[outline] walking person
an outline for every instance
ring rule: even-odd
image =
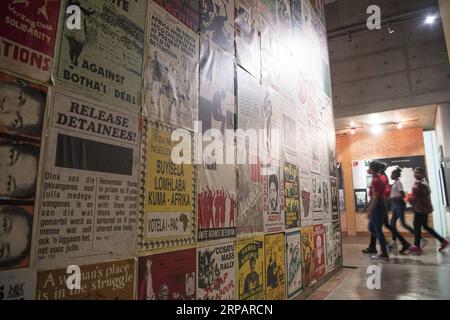
[[[431,193],[429,186],[425,179],[425,172],[423,168],[419,167],[414,169],[414,174],[416,181],[413,187],[410,201],[412,205],[412,208],[415,214],[414,219],[415,242],[414,246],[410,248],[410,252],[420,255],[423,252],[420,246],[422,226],[430,235],[440,241],[441,245],[439,251],[441,252],[447,248],[449,242],[438,234],[435,230],[428,225],[428,216],[433,210],[430,193]]]
[[[404,201],[405,195],[404,191],[403,186],[400,180],[402,170],[398,168],[391,173],[391,178],[394,182],[391,188],[389,200],[391,201],[392,213],[391,223],[392,239],[392,244],[388,247],[392,248],[396,247],[396,241],[398,237],[402,245],[402,249],[398,252],[404,255],[411,246],[411,245],[398,231],[396,224],[399,218],[404,227],[414,235],[414,230],[410,226],[406,224],[404,214],[405,216],[405,209],[406,205]]]
[[[379,172],[383,171],[384,165],[380,162],[375,160],[375,161],[370,162],[368,172],[372,177],[369,194],[371,200],[368,208],[369,230],[375,237],[378,241],[381,249],[381,254],[372,256],[373,259],[382,259],[386,260],[389,259],[386,242],[382,229],[384,219],[386,212],[385,204],[386,194],[386,186],[381,177],[382,176]]]

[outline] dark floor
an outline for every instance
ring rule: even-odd
[[[367,247],[369,239],[362,237],[345,237],[343,249],[344,259],[344,268],[312,294],[308,299],[317,300],[395,300],[399,299],[414,300],[440,299],[445,300],[450,299],[450,248],[442,253],[437,252],[438,243],[431,239],[425,248],[423,256],[401,256],[392,252],[390,261],[372,261],[369,255],[362,255],[361,250]],[[371,290],[367,288],[367,280],[369,276],[366,268],[371,265],[378,265],[381,269],[381,290]]]

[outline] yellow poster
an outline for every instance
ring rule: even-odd
[[[182,152],[176,152],[183,149],[183,140],[191,140],[191,134],[185,130],[186,137],[172,141],[172,131],[170,127],[155,126],[148,129],[143,148],[145,182],[145,189],[143,197],[144,203],[140,231],[144,233],[141,235],[140,250],[143,251],[191,244],[194,240],[195,227],[194,214],[194,181],[193,166],[191,162],[183,163],[182,159],[190,161],[190,157],[184,158]]]
[[[285,271],[285,238],[283,233],[276,234],[266,235],[264,240],[265,252],[265,261],[266,281],[265,290],[266,300],[286,300]]]
[[[301,228],[302,252],[302,276],[304,287],[308,286],[315,282],[315,272],[314,251],[313,230],[313,226],[310,226]]]
[[[238,292],[238,300],[263,300],[264,298],[264,235],[241,239],[237,244],[237,272],[238,284],[237,288]]]

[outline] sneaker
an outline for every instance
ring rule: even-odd
[[[377,260],[389,260],[389,255],[387,254],[379,254],[381,255],[376,255],[372,256],[372,259]]]
[[[362,249],[362,253],[367,254],[377,254],[377,250],[372,248],[367,248],[363,250]]]
[[[441,252],[445,250],[449,244],[449,241],[445,240],[441,243],[441,247],[439,248],[439,252]]]
[[[421,248],[425,248],[423,247],[427,246],[429,241],[426,239],[422,237],[421,240]]]
[[[411,245],[407,245],[409,246],[404,246],[400,251],[399,249],[399,254],[404,255],[408,254],[408,252],[411,247]]]
[[[416,246],[412,246],[409,250],[409,251],[411,254],[420,255],[422,254],[422,250],[421,248]]]

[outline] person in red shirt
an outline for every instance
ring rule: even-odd
[[[370,187],[369,195],[371,200],[367,211],[369,222],[369,232],[374,235],[380,246],[381,254],[371,257],[374,259],[389,259],[386,241],[382,229],[383,224],[386,211],[385,203],[386,191],[386,185],[381,176],[380,172],[383,170],[384,166],[380,161],[371,161],[369,165],[368,173],[372,175],[372,181]]]
[[[414,219],[415,245],[410,249],[410,253],[421,254],[422,250],[420,246],[421,236],[421,231],[422,227],[432,236],[441,242],[441,246],[439,250],[441,253],[448,246],[449,242],[438,234],[435,230],[428,225],[428,215],[433,212],[433,207],[431,202],[430,189],[425,179],[425,170],[419,167],[414,169],[414,174],[416,181],[412,190],[412,195],[409,201],[412,205],[412,208],[415,214]]]

